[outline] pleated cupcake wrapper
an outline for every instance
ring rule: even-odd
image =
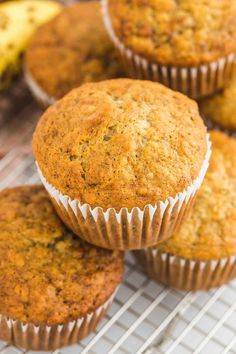
[[[179,290],[190,291],[206,290],[224,285],[236,277],[236,255],[227,258],[223,258],[216,260],[202,261],[190,260],[169,254],[161,251],[156,248],[150,248],[139,251],[135,251],[134,254],[138,262],[146,273],[152,278],[168,286]]]
[[[170,197],[164,201],[160,201],[153,205],[149,204],[142,209],[135,207],[130,211],[126,208],[121,208],[118,213],[114,208],[110,208],[105,211],[100,207],[93,208],[88,204],[83,204],[78,200],[72,200],[69,196],[61,194],[58,190],[47,181],[43,175],[38,164],[36,163],[41,180],[47,190],[56,209],[60,217],[69,228],[76,234],[88,242],[104,248],[125,250],[132,249],[139,249],[152,246],[167,238],[178,228],[186,214],[191,208],[195,195],[203,180],[209,164],[209,160],[211,153],[211,144],[209,140],[209,133],[206,137],[207,145],[207,152],[198,176],[192,184],[185,190],[177,194],[174,198]]]
[[[28,69],[26,65],[25,64],[24,70],[24,74],[25,80],[31,92],[41,107],[45,108],[51,105],[56,102],[56,99],[53,97],[48,96],[48,95],[37,82],[33,77]]]
[[[51,326],[43,325],[26,324],[20,321],[14,320],[0,314],[0,339],[10,343],[18,347],[21,347],[28,350],[41,350],[45,351],[54,350],[69,345],[77,343],[82,339],[94,331],[97,325],[107,312],[107,310],[115,295],[116,290],[111,297],[102,305],[94,311],[79,319],[64,324]]]
[[[108,5],[108,0],[102,0],[102,9],[105,26],[111,39],[116,47],[119,51],[123,60],[125,66],[132,77],[140,79],[145,79],[159,82],[172,89],[183,93],[193,98],[199,98],[214,93],[225,85],[236,73],[236,67],[235,54],[232,53],[208,64],[202,64],[198,66],[184,67],[169,65],[164,65],[151,62],[142,56],[136,54],[122,43],[115,33],[112,24],[109,14]]]

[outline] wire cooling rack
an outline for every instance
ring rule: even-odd
[[[209,292],[192,294],[172,290],[148,279],[135,263],[132,254],[128,253],[126,257],[126,271],[124,280],[105,318],[94,333],[77,345],[57,350],[53,354],[77,354],[81,353],[102,354],[112,353],[125,354],[167,354],[171,353],[180,354],[200,353],[205,354],[236,353],[236,281],[229,285]],[[14,97],[10,94],[0,95],[0,114],[9,119],[0,128],[0,163],[0,189],[16,185],[38,183],[39,181],[30,147],[31,136],[38,118],[41,113],[21,82],[14,91]],[[15,348],[0,341],[0,353],[9,354],[31,353],[19,348]],[[16,107],[15,102],[22,102]]]

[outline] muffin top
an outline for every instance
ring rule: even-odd
[[[108,0],[108,10],[114,32],[123,44],[135,52],[151,61],[166,65],[189,66],[193,66],[214,61],[235,51],[236,47],[236,2],[229,0],[200,0],[196,1],[192,0],[112,0]]]
[[[223,90],[216,94],[203,100],[200,105],[202,111],[205,116],[222,127],[229,130],[236,131],[236,80],[232,80]]]
[[[41,186],[26,186],[0,191],[0,307],[0,313],[14,319],[29,323],[50,325],[63,323],[80,318],[93,311],[105,302],[112,294],[121,280],[123,268],[122,254],[118,252],[105,250],[85,243],[66,229],[57,216],[46,192]]]
[[[43,174],[47,181],[64,194],[83,203],[87,203],[94,207],[99,206],[105,209],[112,207],[118,210],[123,207],[131,208],[137,206],[142,208],[147,204],[163,201],[190,186],[199,174],[206,152],[206,129],[199,115],[197,104],[185,96],[169,89],[160,84],[148,81],[142,81],[127,79],[118,79],[96,83],[87,83],[72,91],[46,111],[40,120],[33,137],[33,148],[36,159]]]
[[[56,18],[39,28],[32,40],[26,54],[26,62],[27,68],[33,78],[48,95],[56,99],[60,98],[74,88],[85,82],[96,81],[124,76],[124,75],[118,55],[104,27],[101,14],[99,1],[83,2],[65,8]]]
[[[168,240],[160,244],[158,248],[162,251],[185,258],[204,261],[226,257],[236,254],[236,141],[225,134],[214,130],[211,134],[211,139],[213,144],[210,165],[203,183],[197,195],[195,206],[191,214],[181,227],[181,229]]]

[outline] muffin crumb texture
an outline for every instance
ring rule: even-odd
[[[114,47],[105,29],[102,19],[99,1],[90,1],[86,3],[81,2],[66,8],[55,18],[51,21],[43,25],[35,34],[26,53],[26,63],[29,73],[42,89],[51,97],[57,99],[62,97],[72,89],[86,82],[96,81],[125,76],[119,56]]]
[[[123,268],[122,254],[118,252],[113,252],[97,248],[84,242],[65,228],[55,213],[46,191],[40,186],[28,186],[5,190],[0,193],[0,298],[0,313],[11,318],[28,323],[53,325],[63,323],[80,318],[95,310],[111,296],[121,279]]]
[[[33,139],[33,148],[36,159],[45,178],[50,183],[63,194],[95,207],[99,206],[105,209],[111,207],[118,209],[122,207],[130,208],[137,206],[142,208],[147,204],[153,204],[183,191],[198,177],[206,152],[206,129],[199,115],[197,104],[182,94],[173,91],[157,83],[124,79],[119,79],[96,83],[88,83],[72,91],[45,112],[36,129]]]
[[[161,251],[185,258],[204,261],[223,258],[236,254],[236,140],[220,132],[214,131],[211,134],[212,144],[212,155],[209,168],[204,181],[198,193],[194,209],[182,226],[180,230],[168,240],[157,246]]]
[[[177,1],[171,0],[107,0],[109,13],[114,31],[122,43],[136,53],[146,58],[151,61],[166,65],[183,66],[197,66],[204,63],[209,63],[236,51],[236,2],[227,0],[201,0],[197,1],[189,0],[181,0]]]
[[[236,80],[232,80],[223,90],[214,95],[203,100],[200,104],[201,110],[204,115],[215,123],[224,128],[236,132]]]

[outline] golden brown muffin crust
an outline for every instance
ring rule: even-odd
[[[137,53],[154,62],[166,65],[189,66],[198,66],[199,64],[212,62],[231,53],[235,52],[236,46],[236,2],[229,0],[148,0],[108,0],[109,13],[114,31],[124,45]]]
[[[81,3],[65,8],[56,18],[44,25],[36,32],[26,53],[26,65],[31,75],[39,85],[50,97],[61,98],[65,94],[82,83],[107,79],[124,76],[120,61],[113,45],[109,38],[103,25],[99,1],[91,1],[93,2]]]
[[[220,132],[214,131],[211,134],[212,144],[212,155],[209,168],[204,181],[197,196],[196,203],[191,214],[181,227],[180,231],[174,235],[167,241],[160,244],[158,248],[162,251],[185,258],[204,261],[206,260],[217,259],[230,256],[236,254],[236,140]]]
[[[102,305],[111,295],[121,280],[123,268],[122,253],[104,250],[85,243],[66,229],[57,216],[46,192],[41,186],[27,186],[4,190],[0,194],[0,313],[11,318],[29,323],[50,325],[63,323],[80,318]]]
[[[102,82],[85,84],[74,90],[46,111],[39,122],[33,137],[33,150],[41,170],[47,181],[60,191],[73,199],[77,199],[92,206],[100,206],[104,208],[115,207],[118,211],[122,206],[130,209],[135,206],[143,207],[147,204],[163,201],[168,197],[173,196],[187,188],[198,177],[206,152],[206,129],[199,115],[197,104],[182,94],[173,91],[157,83],[125,79],[119,79]]]
[[[206,117],[210,119],[217,124],[224,128],[236,132],[236,80],[232,80],[222,91],[214,95],[203,100],[200,104],[201,109],[203,113]]]

